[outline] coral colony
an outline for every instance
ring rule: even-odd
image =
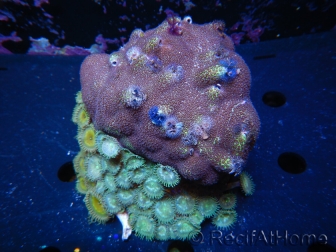
[[[73,161],[77,175],[77,191],[86,195],[84,200],[89,212],[90,220],[103,223],[117,215],[123,226],[123,239],[127,239],[133,231],[140,238],[149,240],[190,239],[196,236],[201,229],[201,223],[207,218],[211,218],[214,226],[221,229],[230,229],[237,220],[235,187],[240,186],[246,196],[254,193],[254,185],[251,178],[243,169],[249,153],[257,139],[260,125],[258,116],[249,98],[249,91],[251,82],[249,69],[242,58],[234,52],[233,42],[224,32],[224,23],[217,21],[203,25],[192,24],[191,17],[180,18],[172,15],[158,27],[149,31],[134,30],[128,43],[112,54],[92,54],[85,59],[80,69],[81,90],[76,97],[77,104],[74,110],[72,121],[78,125],[78,133],[77,137],[81,150]]]

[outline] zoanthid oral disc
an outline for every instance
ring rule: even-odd
[[[178,195],[180,196],[176,196],[175,201],[176,212],[183,215],[188,215],[192,213],[195,209],[196,205],[196,201],[195,198],[188,195]]]
[[[197,226],[198,226],[199,224],[200,226],[203,221],[205,217],[202,214],[199,210],[194,211],[191,215],[187,216],[189,217],[189,221],[193,224]]]
[[[93,126],[90,125],[78,131],[78,133],[77,138],[79,142],[81,149],[87,152],[92,153],[96,151],[96,132]]]
[[[108,173],[109,174],[106,174],[104,178],[105,186],[110,192],[115,192],[117,190],[116,181],[115,183],[115,178],[112,174]]]
[[[120,168],[120,164],[117,160],[113,159],[106,159],[104,158],[100,161],[102,162],[102,166],[103,170],[108,172],[109,173],[113,175],[116,175],[119,171],[121,167]]]
[[[236,221],[237,217],[237,215],[236,211],[232,210],[220,210],[216,215],[216,216],[212,218],[212,224],[221,229],[225,229],[226,230],[232,227]]]
[[[161,241],[165,241],[170,239],[170,232],[169,228],[165,225],[159,225],[157,228],[157,229],[155,237],[156,239]]]
[[[111,214],[115,214],[122,211],[123,209],[122,205],[119,201],[117,196],[113,193],[106,193],[105,195],[104,193],[103,199],[104,205],[108,213],[109,212]]]
[[[96,181],[102,177],[103,171],[100,157],[97,155],[90,155],[92,156],[87,156],[85,159],[86,172],[85,177],[92,181]]]
[[[164,191],[163,186],[162,186],[157,178],[153,176],[152,176],[148,178],[147,178],[145,182],[143,184],[143,191],[149,198],[154,199],[159,199],[163,197],[164,193]]]
[[[108,159],[113,158],[115,158],[119,153],[121,149],[121,147],[117,139],[115,139],[115,138],[105,134],[103,132],[99,132],[97,135],[96,140],[98,150],[101,155]]]
[[[122,205],[127,206],[135,202],[135,198],[137,193],[137,190],[127,190],[123,189],[125,190],[120,190],[117,192],[117,196],[119,200]]]
[[[240,174],[240,182],[242,189],[246,196],[250,196],[254,193],[255,189],[255,183],[253,181],[252,177],[245,171]]]
[[[99,180],[96,182],[95,191],[96,193],[100,195],[104,194],[104,193],[106,190],[107,189],[105,185],[104,180]]]
[[[85,184],[88,189],[88,191],[94,191],[94,189],[96,186],[96,182],[95,181],[91,181],[87,179],[85,179]]]
[[[108,213],[105,209],[102,202],[102,197],[99,195],[92,192],[88,192],[86,195],[84,200],[87,208],[89,212],[91,222],[92,221],[98,222],[100,223],[104,223],[108,221],[110,217],[109,217]]]
[[[178,174],[174,168],[169,166],[164,166],[160,164],[159,164],[155,166],[156,170],[156,174],[160,182],[166,187],[173,187],[177,185],[179,183],[180,179],[179,175]]]
[[[77,191],[82,194],[86,194],[88,190],[88,188],[85,181],[85,178],[81,177],[77,177],[76,186]]]
[[[82,94],[81,90],[80,92],[79,90],[76,94],[75,99],[77,104],[83,103]]]
[[[122,169],[117,176],[115,180],[117,186],[122,189],[129,189],[132,185],[132,184],[128,175],[128,173],[126,169]]]
[[[154,207],[154,214],[160,223],[171,223],[174,219],[175,215],[174,206],[173,202],[169,199],[164,199],[166,200],[162,200],[156,203]]]
[[[235,208],[237,199],[236,195],[232,193],[227,193],[223,195],[219,198],[219,205],[225,210],[229,210]]]
[[[145,166],[144,166],[137,168],[138,169],[128,171],[129,177],[132,182],[137,184],[141,184],[146,180],[144,179],[148,178],[151,173],[151,171]]]
[[[134,214],[139,215],[141,211],[139,207],[138,208],[137,204],[133,204],[127,207],[127,212],[130,214]]]
[[[137,196],[136,199],[138,207],[142,209],[147,209],[151,207],[154,203],[154,201],[152,199],[148,198],[144,192],[140,192]]]
[[[79,104],[77,104],[74,109],[72,116],[72,121],[80,127],[78,128],[82,128],[89,124],[90,120],[90,117],[83,103]]]
[[[139,156],[134,154],[128,150],[127,149],[123,149],[121,152],[121,161],[124,165],[125,168],[129,170],[135,169],[140,167],[145,163],[145,159]]]
[[[187,239],[191,239],[195,237],[200,231],[200,226],[193,225],[192,223],[187,220],[181,218],[176,221],[174,225],[175,235],[177,239],[181,239],[183,240]]]
[[[73,160],[74,170],[75,168],[76,173],[82,176],[84,176],[86,172],[85,161],[85,159],[86,155],[84,151],[80,151],[75,157]]]
[[[217,200],[211,197],[202,197],[204,198],[200,198],[200,199],[198,202],[198,209],[205,218],[212,217],[216,213],[218,209],[218,205]]]
[[[154,238],[156,227],[155,221],[153,218],[141,215],[137,217],[137,219],[134,226],[134,229],[136,233],[136,235],[143,239],[149,240],[153,240]]]

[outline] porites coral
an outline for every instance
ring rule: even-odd
[[[212,159],[212,153],[201,152],[198,145],[202,140],[206,148],[213,151],[220,157],[236,151],[235,136],[231,131],[234,125],[248,122],[251,139],[256,139],[259,132],[259,118],[250,100],[249,93],[251,79],[249,70],[243,59],[235,53],[232,41],[224,32],[225,27],[223,23],[218,21],[203,25],[197,25],[178,17],[170,17],[158,27],[144,32],[137,30],[120,50],[110,55],[100,54],[88,56],[84,61],[80,70],[83,101],[96,129],[107,133],[118,139],[127,139],[127,143],[132,146],[135,153],[155,162],[174,167],[184,178],[200,181],[204,184],[215,184],[225,169],[216,169]],[[236,155],[245,161],[254,141]],[[185,146],[194,148],[192,155],[181,155],[177,150]],[[201,135],[193,134],[191,128],[196,123],[202,131]],[[221,144],[214,145],[216,137],[221,138]],[[220,87],[219,91],[212,87]]]

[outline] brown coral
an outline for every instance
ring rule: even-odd
[[[117,52],[110,54],[96,54],[88,56],[83,62],[80,72],[83,100],[97,130],[103,131],[131,145],[134,152],[155,162],[174,167],[184,177],[191,180],[197,180],[204,184],[215,184],[220,174],[233,173],[238,174],[255,142],[259,132],[259,118],[249,98],[250,81],[250,72],[243,59],[235,53],[231,39],[223,33],[224,24],[218,21],[203,25],[191,24],[190,16],[173,24],[178,28],[178,33],[173,33],[169,22],[165,21],[158,27],[146,32],[134,31],[128,43]],[[165,119],[174,117],[173,138],[162,125]]]

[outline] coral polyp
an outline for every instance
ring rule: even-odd
[[[232,193],[227,193],[223,195],[219,198],[219,205],[223,208],[221,209],[229,210],[235,208],[237,199],[236,195]]]
[[[254,193],[255,189],[255,185],[253,181],[251,176],[246,172],[245,171],[240,174],[240,182],[242,189],[246,196],[250,196]]]
[[[77,173],[82,176],[84,176],[86,172],[85,161],[85,156],[86,156],[84,151],[80,151],[75,157],[73,161],[74,168]]]
[[[172,201],[173,200],[167,199],[163,200],[162,200],[156,203],[154,207],[154,212],[155,216],[161,224],[162,223],[170,223],[174,220],[175,216],[174,205]]]
[[[96,137],[96,142],[99,153],[108,159],[113,158],[115,158],[118,154],[121,148],[121,147],[118,141],[114,138],[101,133],[102,132],[99,132]]]
[[[219,99],[224,96],[224,92],[222,87],[221,84],[217,83],[216,85],[213,85],[207,89],[207,94],[210,100],[213,101],[217,101],[215,100]]]
[[[109,159],[103,158],[105,159],[101,159],[101,162],[103,170],[108,172],[114,175],[118,173],[121,167],[121,165],[117,160],[113,159]]]
[[[142,157],[135,155],[127,150],[128,151],[124,150],[122,152],[122,161],[125,167],[127,167],[127,169],[135,169],[141,167],[145,162],[145,161]]]
[[[200,198],[198,202],[198,209],[205,218],[211,217],[216,214],[216,213],[218,209],[218,204],[216,200],[216,199],[210,197],[208,198]]]
[[[147,178],[143,184],[143,191],[149,198],[154,199],[159,199],[163,197],[164,193],[163,186],[162,186],[157,178],[153,176],[152,176],[148,178]]]
[[[72,117],[72,121],[77,124],[80,128],[82,128],[88,125],[90,121],[90,117],[88,113],[85,108],[84,104],[82,103],[80,103],[75,106]]]
[[[134,190],[119,190],[117,194],[119,201],[123,206],[127,206],[131,204],[135,201],[136,193],[136,191]]]
[[[131,181],[129,177],[128,173],[126,169],[124,169],[120,171],[116,178],[116,184],[119,188],[124,189],[129,189],[132,185]]]
[[[201,225],[201,224],[204,220],[205,218],[199,210],[197,210],[193,212],[189,217],[190,222],[194,225],[197,226]]]
[[[77,137],[77,138],[79,142],[80,146],[84,151],[92,153],[96,151],[96,131],[94,127],[93,126],[89,126],[79,130]]]
[[[152,199],[148,198],[144,192],[140,192],[137,196],[137,204],[139,208],[143,209],[147,209],[151,207],[154,203],[154,201]]]
[[[107,189],[106,185],[105,187],[105,182],[102,180],[98,180],[96,183],[94,190],[95,193],[99,195],[103,195],[104,193]]]
[[[237,217],[237,215],[236,211],[232,210],[220,210],[213,219],[212,223],[218,228],[227,230],[228,229],[232,227],[236,221]]]
[[[117,214],[117,213],[122,211],[123,209],[122,205],[119,200],[117,196],[114,194],[110,193],[106,193],[103,197],[103,199],[104,205],[107,211],[111,214]]]
[[[213,125],[213,123],[212,119],[208,116],[203,116],[199,121],[199,122],[193,124],[190,130],[189,134],[193,135],[196,138],[200,137],[201,139],[205,140],[209,138],[209,134],[210,130]]]
[[[146,216],[141,215],[139,216],[138,216],[134,226],[135,231],[138,236],[147,240],[153,240],[154,238],[156,226],[154,219]]]
[[[240,174],[243,168],[244,162],[244,160],[238,156],[235,157],[231,159],[230,158],[229,165],[229,171],[230,169],[229,173],[231,174],[235,174],[236,175]]]
[[[183,215],[187,215],[193,213],[195,209],[196,205],[196,200],[192,196],[186,195],[178,195],[175,200],[175,204],[176,212]]]
[[[195,133],[194,131],[189,131],[186,135],[182,137],[182,143],[186,146],[196,146],[198,142],[198,137]]]
[[[91,221],[95,221],[97,222],[104,223],[109,220],[110,217],[109,216],[102,203],[102,197],[98,195],[91,192],[88,192],[86,195],[84,200],[87,208],[89,211]]]
[[[100,158],[96,155],[91,155],[93,156],[87,156],[85,160],[86,172],[85,176],[90,180],[92,181],[96,181],[102,177],[103,171]]]
[[[144,48],[144,50],[146,53],[150,53],[159,51],[159,50],[161,46],[162,42],[161,38],[157,36],[155,36],[151,38],[150,37],[147,43]]]
[[[88,188],[86,184],[85,178],[81,177],[79,177],[77,178],[76,187],[77,191],[82,194],[86,194],[88,190]]]
[[[147,56],[146,64],[147,68],[153,73],[159,73],[162,69],[162,63],[160,59],[156,56],[149,56],[148,58]]]
[[[82,104],[83,102],[82,96],[82,92],[80,91],[79,90],[76,94],[75,99],[77,104]]]
[[[144,167],[140,167],[137,169],[129,171],[129,177],[132,182],[138,184],[142,184],[147,177],[151,174],[151,172],[147,167],[143,166]]]
[[[164,241],[169,240],[171,236],[170,235],[170,231],[168,227],[169,226],[163,225],[159,225],[157,228],[156,234],[155,238],[158,240]]]
[[[169,24],[168,32],[173,35],[180,36],[182,35],[183,31],[182,27],[181,22],[182,21],[180,17],[176,16],[171,16],[167,18],[168,26]]]
[[[117,188],[115,180],[115,177],[111,174],[106,174],[104,178],[105,186],[110,192],[114,192],[118,189]]]
[[[180,178],[178,174],[175,170],[175,169],[169,166],[157,165],[156,168],[156,174],[158,178],[161,183],[162,184],[167,187],[172,187],[178,184],[180,180]]]
[[[211,129],[212,128],[214,123],[211,117],[207,116],[203,116],[200,121],[199,123],[202,129],[205,133],[209,133]]]
[[[191,239],[195,237],[200,231],[200,227],[192,224],[192,223],[184,219],[180,219],[176,221],[174,225],[174,229],[176,232],[176,234],[175,234],[178,238],[183,240],[187,239]]]
[[[200,85],[208,86],[211,85],[215,84],[220,81],[225,76],[226,76],[228,69],[225,67],[220,65],[216,65],[208,68],[199,73],[199,81]]]

